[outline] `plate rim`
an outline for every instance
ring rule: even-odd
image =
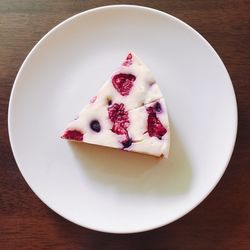
[[[236,95],[234,89],[232,81],[225,65],[220,57],[216,51],[208,41],[197,31],[185,22],[174,16],[163,11],[149,7],[139,5],[125,4],[117,4],[113,5],[107,5],[99,7],[92,8],[76,14],[62,21],[56,25],[45,34],[41,38],[33,47],[26,56],[18,71],[13,84],[10,95],[8,107],[8,131],[10,144],[13,155],[17,166],[23,177],[25,181],[36,196],[48,207],[56,213],[65,219],[73,223],[82,227],[101,232],[119,234],[136,233],[148,231],[168,225],[173,222],[178,220],[200,205],[211,193],[217,185],[221,179],[225,172],[231,159],[235,146],[237,136],[238,128],[238,111]],[[207,47],[210,51],[220,62],[222,67],[224,67],[227,80],[230,85],[231,92],[233,98],[234,114],[234,131],[233,136],[230,147],[231,150],[228,153],[225,165],[221,167],[221,172],[218,178],[215,182],[214,185],[210,186],[209,191],[202,196],[199,200],[199,202],[195,203],[191,208],[180,214],[171,220],[161,222],[150,227],[133,230],[106,230],[100,227],[94,227],[80,223],[73,219],[66,217],[57,209],[53,208],[53,205],[48,205],[41,196],[35,192],[23,173],[20,162],[18,160],[16,149],[15,149],[13,136],[11,130],[11,117],[14,100],[16,94],[16,87],[18,83],[20,76],[23,71],[27,61],[29,60],[33,53],[42,42],[55,31],[60,28],[65,24],[81,16],[86,15],[90,13],[97,12],[108,9],[116,9],[119,8],[129,8],[145,10],[157,15],[161,15],[165,17],[169,18],[178,23],[180,23],[193,33],[195,33],[203,43],[205,43]]]

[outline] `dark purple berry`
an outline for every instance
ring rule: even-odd
[[[125,139],[127,140],[122,141],[122,144],[124,148],[126,148],[130,147],[132,143],[132,139],[130,138]]]
[[[108,105],[109,107],[112,103],[112,100],[110,99],[108,99]]]
[[[101,128],[99,121],[95,120],[93,120],[92,122],[91,120],[90,126],[92,130],[96,132],[100,132]]]
[[[160,103],[158,102],[156,102],[154,106],[155,111],[157,112],[161,112],[162,108]]]

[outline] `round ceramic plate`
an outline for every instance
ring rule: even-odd
[[[119,5],[103,7],[81,13],[61,23],[44,36],[28,55],[16,78],[9,103],[9,132],[12,149],[17,163],[22,174],[29,185],[41,200],[57,213],[69,220],[84,227],[106,232],[121,233],[139,232],[163,226],[180,218],[199,204],[213,189],[225,171],[234,147],[237,127],[237,109],[234,91],[228,74],[220,58],[206,40],[188,25],[165,13],[144,7]],[[169,159],[157,159],[153,157],[78,143],[70,143],[58,137],[69,121],[73,119],[120,63],[130,50],[134,51],[151,69],[165,97],[169,112],[171,131],[171,146]]]

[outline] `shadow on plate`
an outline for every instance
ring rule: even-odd
[[[125,192],[130,194],[161,195],[179,195],[188,192],[192,179],[192,169],[184,149],[173,127],[172,126],[171,135],[171,145],[169,157],[168,159],[162,159],[150,156],[114,149],[87,144],[74,142],[70,144],[75,156],[82,166],[84,172],[92,179],[100,184],[116,189],[121,192]]]

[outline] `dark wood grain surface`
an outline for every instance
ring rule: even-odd
[[[20,66],[27,54],[42,36],[58,23],[75,14],[94,7],[111,4],[124,3],[124,1],[107,1],[95,0],[91,1],[77,0],[0,0],[0,130],[0,249],[6,250],[13,249],[115,249],[172,249],[176,250],[189,249],[209,250],[214,249],[250,249],[250,114],[249,98],[250,94],[250,70],[249,65],[250,31],[249,18],[250,2],[241,0],[230,1],[214,0],[209,1],[187,0],[152,1],[148,0],[140,1],[126,1],[126,3],[143,5],[159,9],[178,17],[192,26],[202,34],[218,52],[225,64],[231,76],[237,97],[239,116],[238,136],[235,149],[227,171],[215,189],[203,203],[183,218],[167,226],[149,232],[127,235],[116,235],[97,232],[82,228],[67,221],[56,214],[44,205],[36,196],[25,182],[15,163],[9,143],[7,127],[7,113],[9,98],[14,79]]]

